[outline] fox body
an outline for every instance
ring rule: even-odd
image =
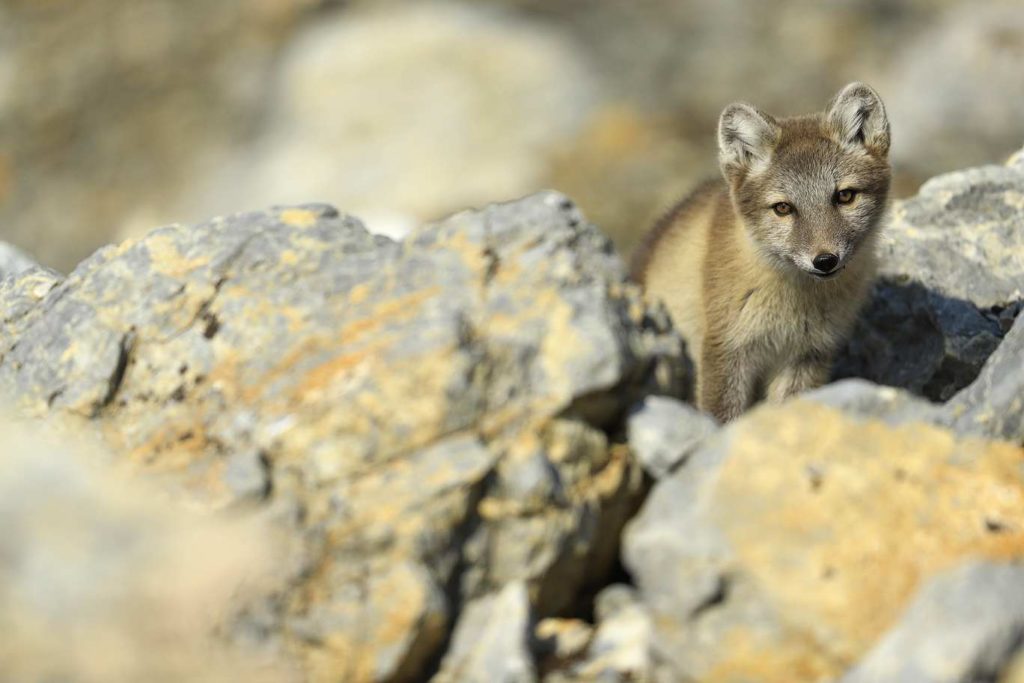
[[[729,421],[762,397],[775,401],[826,382],[836,348],[849,333],[870,286],[876,268],[875,243],[887,203],[890,181],[889,126],[881,98],[867,85],[852,83],[841,90],[823,113],[779,119],[744,103],[731,104],[721,114],[718,129],[719,158],[723,179],[706,183],[678,204],[649,232],[634,258],[633,276],[653,298],[661,299],[686,340],[697,367],[697,405],[722,421]]]

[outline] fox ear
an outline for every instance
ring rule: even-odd
[[[830,103],[827,110],[827,119],[831,134],[840,143],[846,145],[859,145],[865,147],[868,151],[884,157],[888,152],[890,144],[890,135],[889,124],[883,103],[877,93],[870,87],[862,83],[855,82],[847,85],[838,93]]]
[[[727,179],[731,180],[769,162],[771,152],[778,140],[780,130],[776,121],[769,115],[750,105],[742,103],[734,103],[724,109],[719,119],[718,132],[719,159],[722,170]]]

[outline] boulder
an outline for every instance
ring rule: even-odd
[[[931,579],[920,589],[899,621],[840,683],[876,683],[883,680],[904,683],[970,683],[987,680],[1012,683],[1010,677],[1004,675],[1021,652],[1024,639],[1024,568],[1018,565],[969,562]]]
[[[474,600],[463,609],[439,674],[431,679],[433,683],[531,683],[537,680],[529,646],[531,633],[530,604],[526,587],[521,581],[507,584],[499,593]]]
[[[656,479],[662,478],[684,462],[718,427],[717,422],[710,416],[679,400],[663,396],[648,396],[630,412],[627,424],[628,442],[635,456],[647,472]]]
[[[901,617],[920,587],[965,560],[1016,561],[1024,560],[1024,475],[1020,470],[1021,448],[957,435],[919,422],[895,426],[873,419],[851,417],[829,406],[798,399],[784,405],[759,408],[720,432],[677,470],[656,484],[641,513],[626,527],[623,558],[653,619],[655,654],[669,664],[674,680],[757,681],[829,680],[845,673],[843,664],[859,661]]]
[[[901,387],[935,401],[944,401],[972,382],[1010,327],[1024,304],[1024,174],[1021,164],[1011,163],[1005,166],[987,166],[942,175],[925,183],[916,197],[895,202],[890,223],[882,233],[880,279],[847,347],[837,362],[835,377],[862,377],[877,383]]]
[[[955,395],[942,410],[942,421],[959,433],[977,434],[991,438],[1007,440],[1024,446],[1024,317],[1019,317],[996,351],[988,360],[978,378],[967,388]]]
[[[495,653],[460,649],[478,624],[490,624],[508,599],[538,619],[576,609],[581,596],[606,582],[616,560],[620,530],[639,505],[647,484],[628,448],[611,442],[631,406],[650,392],[685,395],[687,378],[680,344],[661,309],[648,309],[607,242],[563,195],[543,193],[523,200],[459,214],[415,231],[400,244],[368,233],[356,220],[325,206],[292,207],[219,218],[194,227],[175,225],[97,252],[63,279],[35,270],[0,287],[0,390],[10,393],[23,413],[64,415],[93,427],[119,459],[208,509],[228,511],[266,510],[295,546],[274,559],[284,588],[253,603],[228,629],[235,637],[295,652],[309,675],[317,680],[417,681],[438,665],[455,623],[466,623],[449,660],[450,669],[489,672]],[[503,646],[510,631],[495,621],[493,647]],[[476,601],[499,594],[493,606]]]

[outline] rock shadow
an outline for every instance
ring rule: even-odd
[[[831,381],[852,377],[863,378],[879,384],[902,388],[934,402],[944,402],[975,379],[987,359],[996,349],[1024,305],[1021,299],[989,308],[980,308],[970,301],[951,297],[917,283],[882,279],[874,287],[869,301],[857,322],[849,342],[840,350],[833,368]]]

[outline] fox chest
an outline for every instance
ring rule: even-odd
[[[733,319],[727,345],[736,349],[782,359],[801,356],[812,351],[831,351],[843,336],[852,319],[851,307],[844,302],[822,297],[795,296],[787,292],[754,290],[739,300],[733,310]]]

